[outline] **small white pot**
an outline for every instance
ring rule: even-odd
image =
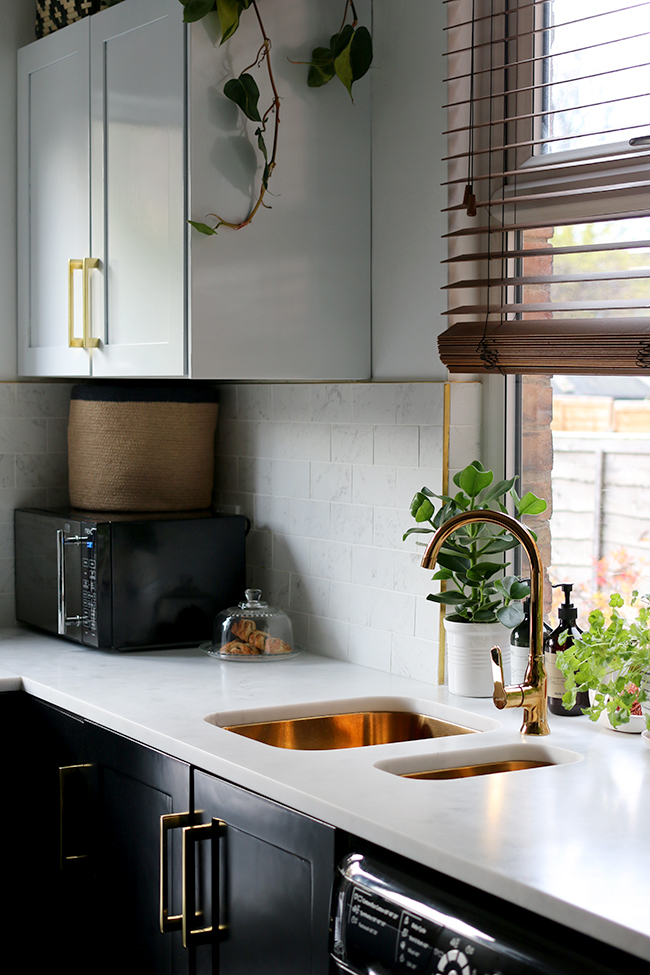
[[[469,623],[453,621],[445,617],[444,624],[446,636],[448,683],[450,693],[470,697],[492,697],[494,686],[490,658],[490,649],[497,644],[501,648],[506,684],[510,679],[510,653],[509,638],[510,632],[502,623]]]

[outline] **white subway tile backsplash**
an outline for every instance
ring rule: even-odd
[[[68,475],[67,454],[16,454],[15,460],[16,466],[16,487],[39,488],[53,488],[66,487],[68,482]]]
[[[291,504],[290,530],[293,534],[316,538],[328,539],[330,535],[330,506],[326,502],[296,499],[292,499]]]
[[[48,505],[48,489],[44,488],[28,488],[8,488],[0,491],[0,523],[13,522],[14,514],[14,510],[19,507],[43,507]]]
[[[371,384],[360,384],[353,387],[352,401],[353,405],[353,419],[355,423],[388,424],[394,424],[396,420],[396,384],[387,383]]]
[[[72,384],[64,383],[17,383],[16,388],[16,416],[28,418],[50,417],[67,418],[69,411],[69,407]]]
[[[397,426],[379,425],[374,428],[374,465],[401,466],[405,467],[418,465],[419,452],[419,428],[415,426]]]
[[[274,532],[290,532],[290,499],[286,497],[264,496],[256,495],[253,520],[256,528],[270,530]]]
[[[10,557],[8,558],[0,558],[0,594],[10,594],[14,592],[14,558]]]
[[[310,474],[310,466],[307,460],[296,461],[292,460],[272,460],[271,465],[271,490],[274,496],[285,496],[289,498],[309,498]]]
[[[463,383],[451,382],[450,387],[450,420],[451,426],[479,426],[482,407],[482,384],[478,382]]]
[[[437,425],[442,426],[443,420],[444,388],[443,384],[423,383],[409,383],[396,385],[396,415],[398,424]]]
[[[279,384],[272,387],[272,403],[273,419],[283,421],[311,421],[311,387],[307,384]]]
[[[311,546],[311,574],[336,581],[350,581],[352,568],[352,546],[341,542],[313,540]]]
[[[246,539],[246,557],[248,564],[266,567],[275,567],[273,564],[273,537],[271,532],[252,529],[249,533]]]
[[[436,643],[399,634],[392,634],[391,672],[398,675],[433,683],[437,683],[438,657],[438,648]]]
[[[46,420],[46,426],[47,448],[48,453],[67,453],[68,447],[67,437],[68,419],[67,418],[50,418]]]
[[[352,552],[352,581],[357,584],[363,584],[377,589],[390,590],[394,589],[394,558],[396,553],[389,549],[380,549],[371,545],[354,545]]]
[[[352,424],[337,424],[332,426],[331,433],[331,461],[338,463],[363,464],[372,464],[374,444],[373,429],[372,425]]]
[[[374,511],[374,521],[373,544],[381,548],[387,548],[401,550],[413,547],[408,544],[408,538],[405,543],[402,538],[406,530],[412,526],[413,520],[407,508],[396,508],[376,507]]]
[[[237,419],[237,392],[238,388],[236,384],[222,384],[218,387],[219,401],[219,407],[218,414],[220,419]]]
[[[0,382],[0,419],[16,416],[16,387],[18,384],[14,383]]]
[[[373,509],[365,505],[341,504],[331,504],[330,537],[334,540],[366,545],[371,544],[373,535]]]
[[[421,467],[431,469],[442,469],[443,451],[443,447],[442,443],[443,433],[442,426],[422,426],[420,429],[420,448],[419,463]]]
[[[290,600],[290,586],[291,578],[290,573],[276,570],[267,567],[255,566],[253,572],[254,586],[262,591],[262,599],[275,607],[288,608]]]
[[[311,615],[309,629],[309,648],[313,651],[329,657],[343,660],[347,659],[349,639],[349,624],[328,618]]]
[[[430,581],[432,572],[422,569],[420,562],[425,549],[420,549],[415,552],[395,552],[394,585],[395,591],[420,595],[426,595],[430,590]],[[417,536],[428,540],[431,536]]]
[[[293,573],[309,575],[311,568],[311,539],[289,534],[273,533],[273,568]]]
[[[47,431],[45,419],[19,418],[6,418],[0,425],[0,453],[45,453],[47,448]]]
[[[435,493],[441,494],[442,470],[436,470],[419,467],[413,468],[398,468],[397,473],[396,495],[398,503],[410,507],[413,496],[425,486]]]
[[[311,463],[311,483],[310,494],[312,499],[335,502],[351,502],[352,467],[348,464],[317,463]]]
[[[475,459],[480,459],[480,433],[479,428],[472,426],[451,426],[450,433],[449,466],[451,471],[461,470]]]
[[[219,463],[220,487],[224,490],[236,490],[255,494],[268,495],[273,492],[272,461],[266,458],[240,457],[237,462]],[[233,489],[232,482],[232,473],[234,468],[235,474],[235,484]]]
[[[352,391],[353,387],[349,384],[319,384],[311,386],[311,417],[314,422],[348,423],[352,421]]]
[[[396,502],[396,473],[394,467],[382,467],[356,464],[353,469],[352,492],[352,499],[355,504],[374,505],[385,507],[393,507]]]
[[[413,635],[415,623],[415,597],[410,594],[380,590],[372,590],[370,605],[370,613],[369,624],[376,628],[406,635]]]
[[[331,584],[330,580],[316,577],[305,574],[292,574],[289,608],[294,611],[326,618],[330,616],[330,590]]]
[[[350,625],[349,634],[349,641],[348,658],[350,662],[386,672],[390,672],[391,660],[392,635],[387,631],[374,629],[367,626]]]
[[[237,418],[241,420],[260,421],[272,419],[272,387],[264,384],[241,384],[236,387],[237,391]]]
[[[0,489],[14,488],[16,486],[15,471],[15,454],[4,454],[0,456]]]
[[[331,583],[329,617],[335,619],[363,626],[368,625],[372,590],[365,586],[356,586],[352,584],[333,581]]]

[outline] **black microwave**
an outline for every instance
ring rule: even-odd
[[[16,620],[91,647],[123,650],[195,645],[211,639],[215,614],[241,600],[245,587],[245,538],[249,521],[244,516],[197,512],[161,514],[93,513],[64,509],[16,509],[15,515]]]

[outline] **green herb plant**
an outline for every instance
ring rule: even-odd
[[[618,592],[610,596],[611,615],[608,619],[601,610],[594,610],[589,615],[590,629],[578,637],[556,657],[558,666],[565,675],[565,693],[562,700],[565,707],[574,707],[578,691],[594,691],[593,704],[582,712],[595,722],[603,712],[607,713],[611,725],[616,728],[629,722],[631,714],[642,714],[641,704],[647,700],[647,688],[650,677],[650,613],[649,596],[639,598],[638,590],[633,590],[629,605],[636,613],[635,619],[629,620],[619,611],[626,603]],[[650,729],[650,715],[645,715],[646,727]]]
[[[454,587],[426,596],[429,600],[454,607],[454,613],[447,619],[471,623],[487,623],[500,622],[510,629],[516,626],[525,618],[521,601],[530,594],[530,587],[512,575],[497,577],[510,564],[493,559],[517,547],[519,543],[510,533],[492,524],[480,522],[461,527],[446,540],[437,559],[438,569],[432,578]],[[546,510],[547,503],[530,492],[520,498],[514,488],[516,477],[494,483],[494,475],[475,460],[452,479],[460,491],[454,496],[436,494],[425,487],[413,497],[410,510],[417,524],[404,534],[403,539],[414,533],[427,534],[434,532],[455,515],[476,510],[497,510],[506,513],[505,497],[510,494],[518,515],[536,515]]]
[[[224,95],[236,104],[247,120],[258,123],[255,134],[263,162],[260,187],[255,200],[245,218],[238,222],[229,221],[214,213],[206,215],[217,223],[213,226],[199,221],[188,221],[196,230],[205,235],[212,236],[223,226],[237,231],[249,225],[261,207],[270,208],[265,199],[277,162],[281,99],[276,85],[271,57],[272,44],[263,23],[257,0],[179,0],[184,6],[184,23],[197,22],[216,10],[221,30],[221,45],[229,40],[239,28],[241,14],[250,8],[254,11],[263,40],[252,62],[235,78],[229,79],[224,86]],[[367,28],[359,27],[353,0],[346,0],[342,23],[338,33],[331,36],[329,48],[318,47],[313,50],[311,62],[296,62],[310,65],[307,83],[310,87],[321,87],[336,76],[345,86],[352,98],[351,85],[367,72],[372,61],[372,40]],[[265,67],[272,98],[262,115],[259,108],[260,90],[251,70]],[[266,144],[267,127],[271,122],[273,118],[273,137],[270,151]],[[352,24],[347,23],[349,13],[352,17]]]

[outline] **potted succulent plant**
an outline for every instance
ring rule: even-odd
[[[489,696],[493,691],[488,651],[496,642],[507,651],[507,630],[517,626],[525,618],[522,602],[530,593],[529,586],[513,575],[504,574],[509,563],[503,561],[504,554],[516,548],[519,543],[510,533],[490,523],[476,523],[458,529],[444,544],[437,559],[438,569],[432,578],[445,583],[441,592],[429,594],[427,599],[453,608],[453,613],[445,617],[450,691],[471,696]],[[505,498],[509,495],[519,516],[541,514],[548,505],[530,491],[520,498],[515,489],[516,477],[494,483],[494,474],[476,460],[454,476],[453,481],[459,491],[454,495],[439,495],[424,487],[413,498],[410,511],[417,524],[404,533],[404,539],[413,534],[432,534],[455,515],[474,510],[498,510],[506,513]]]
[[[565,707],[574,706],[578,691],[589,690],[592,703],[584,712],[593,722],[604,716],[613,729],[640,732],[644,725],[650,730],[650,714],[643,714],[642,704],[647,700],[650,687],[650,597],[639,597],[638,591],[634,589],[629,604],[629,617],[621,611],[626,605],[620,593],[611,594],[609,602],[611,613],[608,618],[600,609],[591,612],[589,616],[590,628],[561,653],[557,655],[557,664],[565,675],[566,692],[562,699]]]

